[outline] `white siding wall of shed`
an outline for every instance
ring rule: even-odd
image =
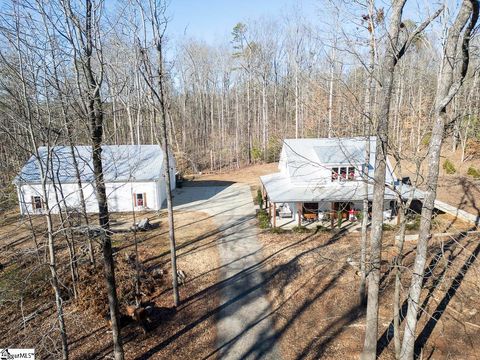
[[[145,194],[146,207],[135,207],[135,210],[159,210],[165,197],[161,195],[165,189],[164,181],[156,182],[124,182],[106,183],[106,189],[109,211],[114,212],[131,212],[134,204],[133,194],[138,193]],[[19,187],[20,210],[21,214],[29,213],[31,214],[35,213],[32,202],[32,196],[42,196],[41,184],[26,184]],[[63,184],[61,188],[67,207],[80,209],[80,200],[78,188],[77,184]],[[98,213],[98,204],[96,198],[94,187],[90,184],[83,184],[83,189],[87,212],[94,213]],[[52,185],[47,186],[48,200],[49,207],[53,213],[59,213],[59,208],[56,199],[55,192]]]

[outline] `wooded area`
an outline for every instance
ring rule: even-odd
[[[60,212],[60,221],[53,218],[46,203],[46,249],[37,244],[43,241],[29,218],[38,263],[48,263],[55,302],[63,359],[69,358],[68,330],[64,323],[62,286],[59,282],[57,258],[58,241],[65,241],[70,259],[68,273],[72,295],[76,298],[79,272],[76,260],[79,243],[87,244],[89,266],[95,269],[101,247],[116,360],[124,359],[107,198],[102,169],[101,144],[161,144],[165,154],[172,148],[180,171],[186,174],[238,168],[255,163],[277,161],[283,138],[377,136],[375,178],[367,180],[375,186],[373,199],[365,198],[361,248],[361,303],[366,305],[366,335],[362,359],[376,359],[383,228],[383,206],[387,155],[394,159],[399,173],[406,162],[428,168],[424,179],[418,170],[414,184],[425,188],[414,270],[407,296],[408,308],[401,340],[399,310],[405,218],[400,221],[403,227],[396,245],[395,354],[398,359],[413,359],[415,336],[439,173],[441,148],[446,144],[462,150],[462,161],[477,157],[480,146],[480,38],[478,34],[479,0],[441,1],[429,8],[415,13],[415,0],[397,0],[319,1],[318,23],[313,23],[294,10],[285,17],[240,21],[232,28],[228,41],[214,45],[193,37],[186,37],[174,43],[168,40],[168,1],[105,0],[5,1],[0,8],[0,211],[12,209],[18,200],[12,180],[31,155],[40,158],[37,147],[63,145],[92,144],[96,191],[99,208],[98,227],[83,209],[80,222],[87,231],[80,239],[69,209]],[[167,197],[174,305],[179,305],[173,208],[168,159],[166,155]],[[367,212],[369,200],[373,200],[371,230],[367,238]],[[42,184],[45,195],[49,164],[42,171]],[[405,216],[410,203],[401,208],[401,216]],[[90,234],[93,228],[100,232],[96,238]]]

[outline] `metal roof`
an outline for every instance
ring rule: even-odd
[[[354,143],[347,146],[336,145],[314,146],[313,149],[317,157],[319,162],[325,164],[363,164],[365,161],[365,143],[360,144]]]
[[[363,200],[365,193],[364,183],[360,180],[341,182],[331,182],[331,168],[337,166],[352,166],[362,172],[365,165],[366,145],[370,144],[370,160],[368,166],[368,176],[371,182],[374,176],[376,147],[376,136],[367,137],[338,138],[319,138],[285,139],[283,145],[279,168],[282,172],[261,176],[261,180],[266,189],[271,200],[277,202],[357,201]],[[385,200],[398,198],[395,192],[399,189],[399,183],[395,176],[387,158],[387,166]],[[403,184],[402,191],[402,198],[408,198],[409,192],[414,191],[415,198],[423,198],[423,192]],[[368,195],[371,200],[373,196],[373,184],[368,185]]]
[[[279,167],[282,172],[286,172],[290,178],[291,182],[300,185],[319,185],[320,180],[330,178],[331,168],[337,166],[351,166],[361,173],[366,165],[365,161],[366,149],[368,143],[370,146],[370,160],[368,166],[368,177],[373,179],[375,166],[376,144],[376,137],[372,136],[368,138],[364,137],[338,138],[318,138],[284,139],[283,144]],[[387,166],[386,183],[393,184],[396,179],[387,158]]]
[[[364,199],[365,191],[364,183],[360,181],[356,181],[341,183],[331,183],[327,185],[313,185],[299,186],[291,183],[289,178],[280,172],[259,177],[265,188],[271,201],[280,203],[285,202],[336,202],[361,201]],[[413,190],[415,199],[419,199],[423,198],[423,192],[410,186],[403,184],[401,190],[403,199],[407,199]],[[385,200],[393,200],[397,199],[397,193],[389,187],[385,187]],[[373,184],[368,184],[368,195],[369,199],[373,199]],[[397,183],[395,187],[399,192],[399,184]]]
[[[152,181],[160,178],[163,161],[163,151],[159,145],[103,145],[102,150],[102,163],[105,182],[132,181]],[[40,163],[41,164],[49,182],[55,179],[56,182],[65,183],[77,182],[72,153],[69,146],[57,146],[48,148],[43,146],[38,149],[40,160],[33,156],[25,163],[19,175],[15,178],[14,183],[41,183]],[[74,151],[82,181],[90,182],[94,180],[93,172],[92,151],[92,146],[74,146]]]

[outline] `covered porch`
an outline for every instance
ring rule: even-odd
[[[359,181],[342,184],[305,185],[301,186],[292,184],[282,173],[261,176],[262,188],[262,196],[265,210],[269,216],[271,227],[276,228],[291,229],[295,227],[304,227],[314,229],[321,227],[329,229],[355,226],[361,223],[363,208],[363,201],[365,197],[365,190],[368,189],[368,199],[373,199],[373,185],[366,187],[364,183]],[[386,221],[396,223],[397,217],[397,195],[391,190],[386,187],[384,203],[384,217]],[[367,212],[371,214],[371,201]]]
[[[321,227],[329,229],[338,228],[342,228],[348,225],[352,225],[359,224],[361,220],[362,203],[348,202],[310,202],[306,203],[300,202],[278,203],[266,200],[266,210],[269,215],[271,226],[275,228],[291,229],[295,227],[303,227],[311,229],[315,229]]]

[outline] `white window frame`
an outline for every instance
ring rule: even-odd
[[[336,165],[330,167],[331,173],[331,182],[340,182],[342,183],[356,180],[358,172],[356,167],[351,165]],[[353,177],[350,177],[350,170],[353,170]],[[345,172],[345,176],[342,176],[342,168]],[[336,175],[334,175],[335,173],[336,171]]]
[[[145,201],[144,194],[139,192],[140,193],[135,193],[135,206],[138,207],[145,207]],[[141,201],[141,204],[139,204],[139,201]]]

